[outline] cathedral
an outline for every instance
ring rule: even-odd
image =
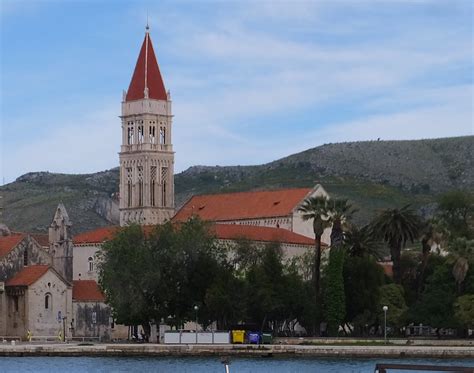
[[[115,340],[128,338],[128,328],[114,323],[110,307],[105,302],[105,297],[98,285],[97,254],[104,242],[112,237],[119,227],[134,223],[144,226],[160,224],[168,220],[182,222],[195,215],[214,223],[214,232],[218,240],[230,245],[244,237],[258,244],[279,241],[286,259],[303,255],[314,248],[312,222],[303,220],[298,208],[308,197],[328,195],[321,185],[305,188],[194,196],[176,213],[174,202],[174,154],[172,142],[172,105],[170,92],[166,90],[147,26],[134,71],[127,91],[123,93],[121,117],[122,142],[119,155],[120,173],[119,196],[120,226],[110,226],[71,236],[72,222],[64,205],[60,203],[54,213],[47,235],[12,232],[6,227],[0,228],[0,339],[57,339],[64,340],[84,339]],[[329,230],[323,236],[323,242],[329,243]]]

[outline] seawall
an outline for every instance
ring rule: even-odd
[[[272,356],[315,357],[390,358],[414,357],[421,358],[469,358],[474,359],[474,348],[469,346],[355,346],[293,345],[176,345],[150,344],[98,344],[92,345],[70,344],[36,344],[25,343],[15,345],[5,344],[0,346],[0,356],[247,356]]]

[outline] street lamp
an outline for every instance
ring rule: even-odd
[[[196,341],[196,345],[198,342],[198,312],[199,308],[198,305],[196,305],[194,306],[195,314],[195,325]]]
[[[387,316],[388,306],[383,306],[384,316],[384,339],[385,345],[387,342]]]

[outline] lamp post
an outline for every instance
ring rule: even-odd
[[[194,307],[195,313],[195,325],[196,341],[196,345],[198,342],[198,312],[199,308],[196,304]]]
[[[384,316],[384,339],[385,345],[387,342],[387,316],[388,306],[383,306]]]

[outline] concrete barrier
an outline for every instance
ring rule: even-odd
[[[223,331],[201,332],[196,333],[187,331],[166,331],[164,334],[164,343],[167,344],[230,344],[230,332]]]

